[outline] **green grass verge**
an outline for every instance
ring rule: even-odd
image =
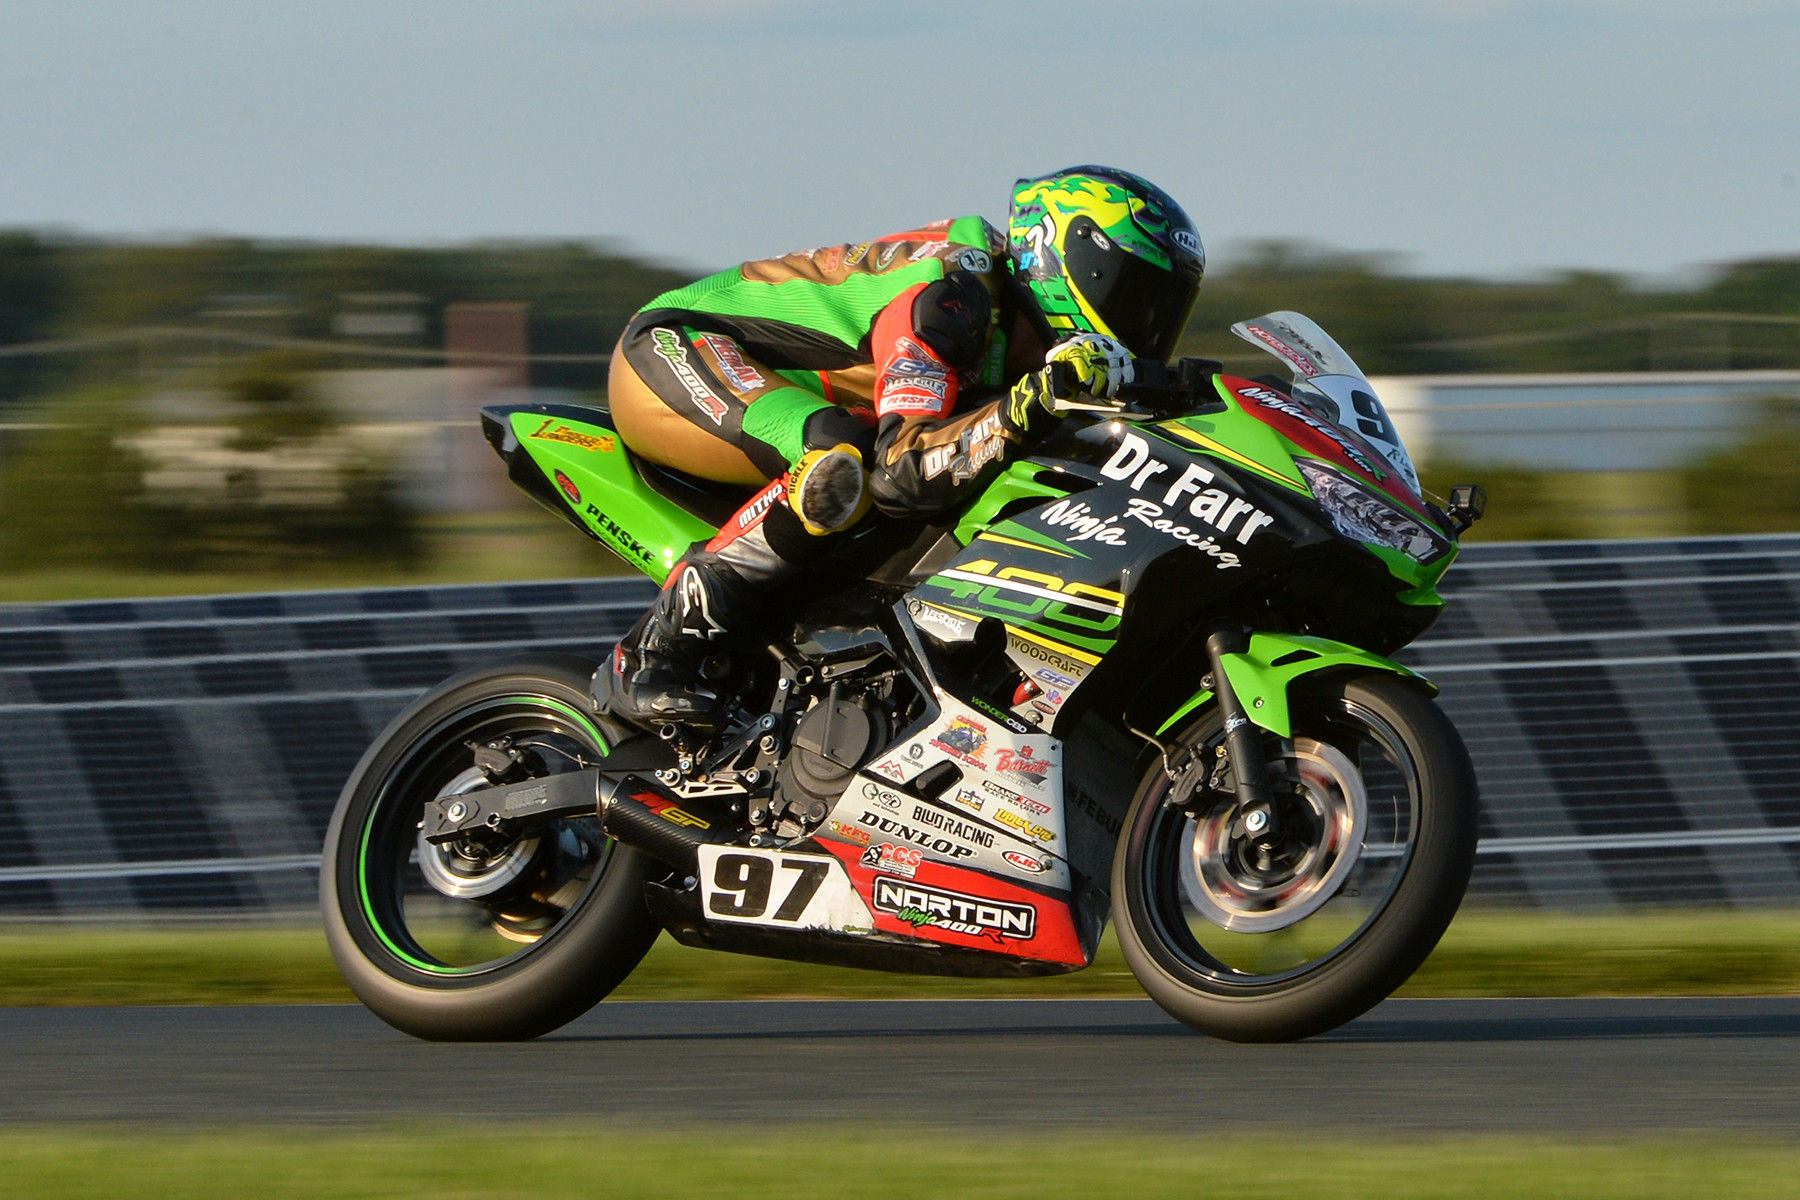
[[[1399,994],[1411,996],[1540,996],[1738,994],[1800,994],[1800,912],[1649,913],[1627,917],[1468,911],[1459,917],[1434,955]],[[214,1004],[343,1002],[351,1000],[316,928],[100,930],[48,926],[0,934],[0,1005]],[[1036,980],[962,980],[885,974],[691,950],[663,939],[615,995],[619,999],[731,999],[800,997],[1141,996],[1109,933],[1094,966],[1072,975]]]
[[[424,557],[411,566],[353,560],[300,562],[279,569],[186,571],[132,567],[99,561],[87,566],[18,567],[0,573],[0,603],[47,603],[102,599],[492,583],[634,574],[621,559],[535,507],[523,511],[431,518],[423,524]]]
[[[241,1195],[269,1200],[407,1196],[456,1200],[535,1200],[556,1196],[655,1197],[860,1198],[942,1196],[1030,1200],[1125,1196],[1140,1200],[1202,1196],[1344,1198],[1491,1197],[1625,1200],[1690,1197],[1800,1197],[1800,1145],[1716,1135],[1595,1140],[1484,1136],[1387,1139],[1306,1136],[1301,1153],[1240,1134],[1156,1137],[1043,1131],[996,1141],[933,1131],[837,1131],[816,1142],[790,1134],[635,1132],[608,1127],[483,1128],[482,1151],[437,1153],[456,1143],[454,1127],[353,1133],[222,1130],[175,1134],[30,1129],[0,1132],[0,1176],[15,1196],[174,1200]]]

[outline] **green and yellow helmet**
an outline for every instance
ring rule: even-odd
[[[1061,338],[1085,331],[1115,336],[1138,357],[1167,360],[1192,310],[1205,265],[1203,245],[1191,220],[1167,193],[1134,174],[1102,166],[1083,165],[1037,178],[1019,180],[1015,186],[1009,224],[1009,249],[1018,275],[1035,297],[1054,337]]]

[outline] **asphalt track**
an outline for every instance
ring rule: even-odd
[[[1335,1033],[1294,1045],[1238,1046],[1191,1034],[1144,1000],[663,1003],[605,1004],[560,1032],[526,1045],[434,1045],[403,1037],[355,1006],[188,1008],[0,1009],[0,1123],[315,1124],[448,1120],[462,1131],[486,1121],[611,1119],[631,1124],[747,1123],[790,1130],[929,1125],[1021,1128],[1135,1126],[1169,1130],[1254,1129],[1273,1119],[1284,1131],[1414,1133],[1437,1131],[1604,1133],[1667,1129],[1752,1131],[1800,1138],[1800,999],[1392,1000]]]

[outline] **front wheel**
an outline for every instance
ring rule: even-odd
[[[1400,676],[1372,675],[1316,677],[1297,685],[1291,739],[1266,738],[1273,814],[1240,815],[1233,793],[1205,787],[1224,738],[1217,708],[1204,712],[1177,735],[1196,763],[1172,783],[1159,761],[1142,778],[1115,853],[1112,893],[1118,934],[1127,964],[1152,998],[1172,1016],[1198,1030],[1238,1042],[1284,1041],[1324,1032],[1365,1012],[1405,981],[1434,948],[1460,903],[1471,872],[1477,837],[1477,790],[1473,769],[1457,731],[1432,701]]]
[[[491,771],[497,755],[514,760],[508,780],[590,768],[607,755],[606,740],[584,708],[593,665],[571,657],[547,655],[451,679],[401,713],[364,757],[343,791],[328,830],[322,862],[321,901],[328,942],[350,988],[376,1015],[404,1032],[432,1040],[509,1040],[535,1037],[576,1017],[613,989],[640,961],[660,931],[644,903],[644,884],[667,870],[604,835],[596,815],[550,820],[507,834],[480,828],[444,845],[425,841],[421,821],[428,801],[489,785],[489,775],[476,765],[478,751]]]

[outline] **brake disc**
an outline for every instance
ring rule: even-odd
[[[1359,769],[1341,750],[1311,738],[1296,738],[1287,762],[1300,784],[1291,795],[1283,795],[1283,829],[1291,831],[1273,850],[1263,849],[1243,827],[1235,800],[1228,800],[1191,823],[1183,835],[1180,858],[1181,884],[1193,909],[1217,926],[1234,932],[1263,933],[1284,929],[1313,914],[1337,894],[1357,862],[1369,822],[1369,802]]]

